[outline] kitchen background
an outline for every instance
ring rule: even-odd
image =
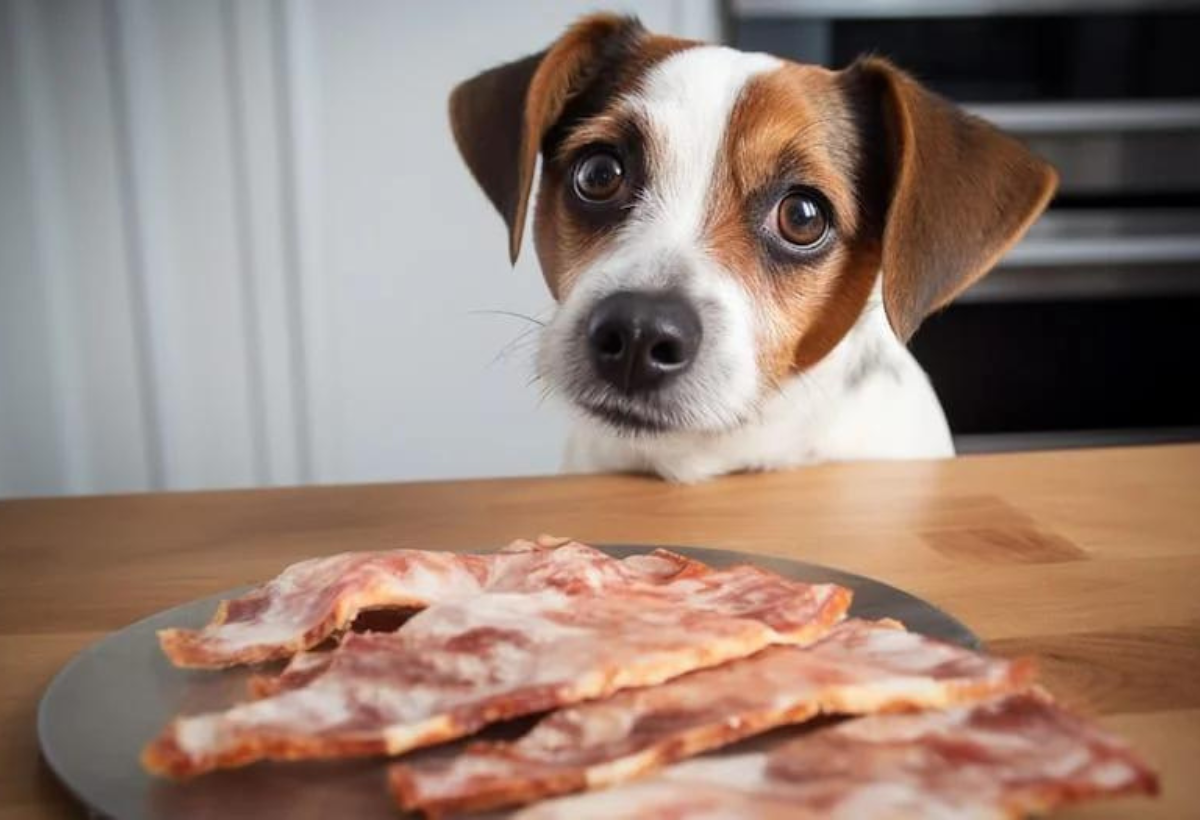
[[[566,413],[531,383],[532,326],[503,312],[544,315],[550,303],[530,251],[510,270],[502,226],[457,159],[446,124],[445,99],[452,84],[485,67],[540,49],[594,1],[438,2],[279,0],[0,0],[0,496],[545,473],[556,470],[566,429]],[[1049,214],[997,271],[919,333],[913,347],[930,370],[964,451],[1200,437],[1200,332],[1200,3],[1126,0],[741,0],[639,0],[609,6],[639,14],[649,28],[839,66],[866,49],[891,56],[934,87],[1023,136],[1059,166],[1064,186]]]

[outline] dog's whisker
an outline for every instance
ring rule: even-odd
[[[533,316],[516,311],[497,309],[480,309],[468,311],[468,315],[494,315],[520,319],[531,323],[540,327],[544,327],[547,323]]]
[[[535,334],[541,329],[538,327],[531,327],[522,331],[515,337],[503,346],[495,355],[489,363],[489,367],[494,366],[501,361],[519,352],[524,348],[530,347],[530,343],[534,340]]]

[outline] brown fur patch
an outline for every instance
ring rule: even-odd
[[[636,20],[601,13],[580,20],[545,52],[495,67],[461,83],[451,93],[449,110],[453,135],[467,166],[508,225],[510,256],[514,262],[519,251],[537,155],[544,136],[560,120],[573,97],[597,83],[607,63],[622,62],[626,52],[648,35]]]
[[[860,152],[853,117],[834,73],[818,67],[789,64],[749,81],[730,118],[713,186],[706,236],[710,252],[751,294],[763,318],[758,359],[765,378],[776,384],[819,361],[839,342],[861,313],[879,269],[879,242],[860,212],[855,190]],[[763,232],[772,230],[776,203],[793,186],[813,188],[825,196],[832,208],[835,235],[827,248],[809,259],[773,257],[765,251]]]
[[[701,44],[694,41],[647,34],[638,44],[632,56],[621,64],[606,81],[584,94],[569,107],[558,127],[548,135],[542,146],[542,175],[534,217],[534,243],[543,274],[552,295],[559,300],[568,291],[573,280],[595,257],[611,233],[583,223],[571,216],[566,199],[570,191],[571,162],[575,152],[588,145],[598,143],[615,144],[633,130],[645,139],[648,131],[638,124],[634,115],[620,106],[620,99],[635,90],[648,71],[671,55]]]

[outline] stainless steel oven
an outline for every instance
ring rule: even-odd
[[[1045,216],[993,272],[948,310],[931,319],[915,338],[912,347],[935,381],[961,450],[1200,437],[1200,172],[1200,3],[1163,0],[736,0],[727,6],[728,38],[736,45],[839,68],[864,51],[886,55],[940,92],[1025,140],[1059,169],[1062,188]]]

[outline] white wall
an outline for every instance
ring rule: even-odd
[[[0,0],[0,496],[553,472],[558,465],[565,415],[532,384],[532,337],[496,358],[528,325],[481,309],[543,314],[550,303],[530,252],[512,271],[506,260],[503,228],[455,155],[445,118],[445,99],[453,83],[485,67],[541,48],[593,2],[470,2],[202,0]],[[716,36],[712,0],[639,0],[621,3],[655,29],[704,38]]]

